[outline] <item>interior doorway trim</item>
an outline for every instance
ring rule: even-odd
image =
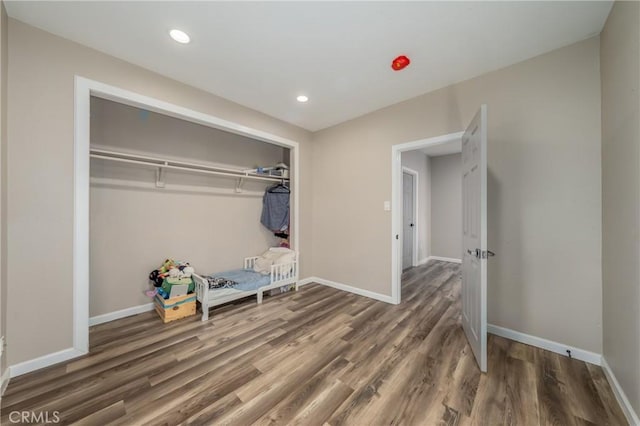
[[[412,258],[412,267],[418,266],[419,234],[420,236],[419,215],[419,202],[420,198],[419,193],[419,173],[411,168],[402,165],[402,172],[413,175],[413,200],[414,236],[414,240]]]
[[[291,221],[292,236],[291,245],[294,250],[299,250],[299,189],[300,185],[299,160],[299,143],[285,138],[177,105],[76,75],[75,79],[74,132],[74,211],[73,234],[73,356],[79,356],[88,352],[89,348],[89,289],[90,271],[89,244],[90,148],[90,97],[94,96],[210,127],[241,135],[290,149],[291,159],[291,181],[293,199]]]
[[[392,265],[392,292],[391,296],[393,303],[399,304],[401,300],[401,286],[402,264],[401,254],[403,245],[402,228],[402,175],[403,169],[401,161],[401,156],[402,152],[410,151],[443,144],[461,139],[465,132],[461,131],[459,132],[393,145],[391,149],[392,179],[391,230],[392,228],[391,241]]]

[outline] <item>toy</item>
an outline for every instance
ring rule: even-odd
[[[163,298],[167,298],[170,291],[171,285],[180,284],[189,284],[189,291],[192,292],[194,284],[191,278],[195,271],[188,262],[177,262],[172,259],[166,259],[159,268],[152,271],[149,275],[149,280],[153,282],[155,289],[146,292],[147,296],[152,297],[159,293]]]
[[[195,271],[194,268],[190,266],[186,266],[183,270],[183,274],[185,278],[191,278],[192,274],[196,272]]]
[[[149,279],[153,282],[155,287],[160,287],[166,277],[179,279],[186,278],[190,278],[195,271],[188,262],[177,262],[171,259],[166,259],[161,266],[153,271],[149,275]]]
[[[164,278],[160,276],[160,273],[158,269],[152,271],[149,275],[149,280],[153,282],[155,287],[158,287],[162,285],[162,282]]]

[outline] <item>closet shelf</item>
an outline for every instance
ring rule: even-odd
[[[289,181],[289,178],[274,176],[266,176],[250,171],[216,166],[212,166],[189,162],[165,159],[148,156],[108,150],[90,148],[90,155],[91,158],[152,167],[156,168],[156,187],[164,187],[163,176],[164,169],[176,170],[226,177],[238,179],[236,186],[236,192],[241,192],[241,187],[244,179],[250,180],[274,182],[280,182]]]

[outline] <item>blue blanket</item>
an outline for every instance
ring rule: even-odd
[[[270,275],[265,275],[256,272],[250,269],[238,269],[214,274],[210,275],[217,278],[221,277],[238,283],[231,288],[233,288],[242,291],[248,291],[255,290],[260,287],[266,286],[270,284]]]

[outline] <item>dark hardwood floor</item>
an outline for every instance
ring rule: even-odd
[[[489,337],[489,374],[480,374],[460,326],[460,265],[442,262],[431,262],[403,273],[403,303],[395,306],[318,285],[307,285],[298,292],[266,298],[263,305],[256,305],[255,298],[212,310],[212,320],[201,324],[200,315],[164,325],[153,311],[91,328],[91,355],[13,379],[2,400],[2,424],[6,424],[11,411],[59,412],[62,423],[139,425],[216,424],[382,425],[386,424],[409,425],[622,425],[626,423],[600,367],[494,336]]]

